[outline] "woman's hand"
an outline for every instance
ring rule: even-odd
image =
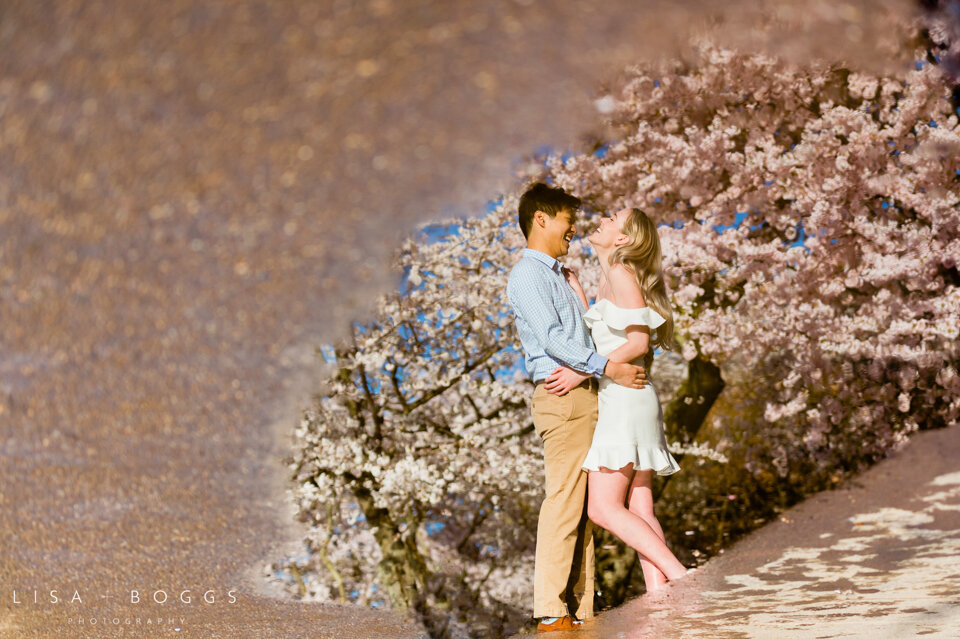
[[[561,366],[554,370],[545,381],[545,387],[548,393],[563,396],[592,375],[585,373],[581,373],[566,366]]]
[[[578,279],[575,271],[567,267],[563,267],[563,272],[566,280],[573,290],[576,292],[583,302],[585,309],[588,305],[587,300],[583,289]]]
[[[646,371],[644,367],[635,365],[625,362],[620,362],[610,359],[605,367],[604,374],[616,383],[626,387],[640,389],[649,383],[646,376]]]

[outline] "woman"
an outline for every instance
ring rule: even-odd
[[[651,383],[640,389],[633,389],[615,384],[604,378],[600,383],[598,421],[590,449],[582,466],[588,471],[588,515],[593,522],[611,532],[638,552],[647,590],[654,591],[689,572],[666,546],[662,529],[654,514],[652,487],[652,474],[669,475],[681,469],[666,448],[662,411],[656,389]],[[596,303],[584,315],[599,353],[614,361],[632,362],[650,368],[653,346],[675,349],[672,314],[662,277],[660,243],[654,223],[640,209],[625,209],[604,218],[596,231],[587,238],[597,253],[602,271]],[[571,273],[567,278],[587,306],[582,287]],[[656,339],[651,341],[651,329],[657,329]]]

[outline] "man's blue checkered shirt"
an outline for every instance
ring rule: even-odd
[[[506,290],[508,299],[514,311],[517,331],[525,353],[525,364],[527,372],[534,381],[545,379],[561,364],[579,371],[601,377],[608,359],[595,352],[591,337],[583,319],[586,310],[581,299],[565,280],[560,262],[541,251],[525,248],[519,261],[511,271]]]

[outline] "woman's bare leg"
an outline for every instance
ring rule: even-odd
[[[644,519],[628,510],[625,505],[628,490],[635,474],[631,463],[615,471],[603,468],[597,471],[590,471],[588,481],[588,516],[595,523],[608,530],[638,552],[642,558],[651,563],[665,575],[667,579],[676,579],[686,574],[686,569],[668,548],[662,538],[662,531],[655,531]]]
[[[643,519],[665,544],[665,538],[661,526],[655,516],[652,491],[653,470],[636,471],[630,486],[627,498],[627,506],[629,511]],[[667,579],[663,572],[641,554],[639,554],[641,566],[647,591],[651,592],[663,587],[667,583]]]

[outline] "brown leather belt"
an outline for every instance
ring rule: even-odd
[[[599,380],[595,377],[591,376],[580,383],[574,388],[584,387],[590,390],[598,390],[599,386]],[[539,386],[540,384],[544,384],[546,380],[539,380],[534,382],[535,386]]]

